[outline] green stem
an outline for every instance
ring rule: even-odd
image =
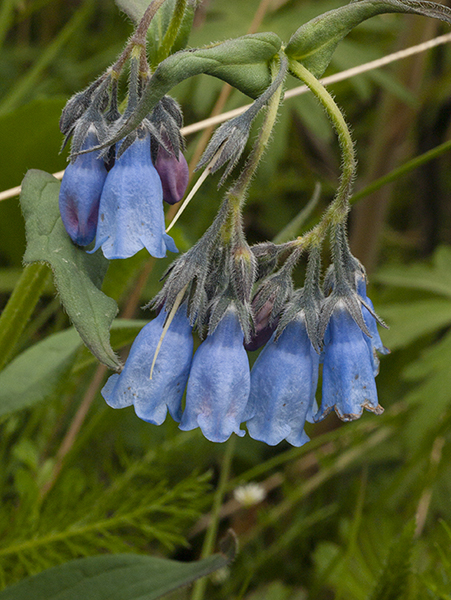
[[[205,536],[201,554],[201,558],[207,558],[212,554],[215,543],[219,524],[220,512],[229,477],[236,440],[236,436],[232,436],[227,443],[221,467],[221,471],[217,489],[215,493],[211,514],[211,520]],[[191,600],[203,600],[208,579],[204,578],[197,580],[194,586]]]
[[[176,0],[176,2],[170,23],[159,48],[157,56],[158,63],[161,62],[168,57],[177,37],[182,23],[186,8],[187,0]]]
[[[7,304],[0,317],[0,370],[7,363],[13,352],[16,345],[40,297],[48,278],[49,271],[46,265],[38,263],[34,263],[26,266]]]
[[[240,209],[244,203],[246,192],[255,173],[269,141],[276,119],[281,100],[282,92],[282,86],[281,84],[269,100],[263,123],[257,140],[251,152],[243,170],[236,182],[228,194],[230,201]],[[271,68],[273,77],[275,77],[279,70],[278,61],[273,61]]]
[[[307,86],[323,106],[337,134],[342,155],[343,169],[336,195],[323,218],[323,225],[312,231],[308,240],[310,244],[316,244],[321,242],[325,230],[331,225],[341,224],[345,221],[350,208],[349,199],[351,195],[353,183],[356,171],[356,161],[354,145],[350,132],[342,113],[327,89],[300,63],[290,58],[289,63],[290,72]]]
[[[383,187],[385,185],[392,182],[428,162],[438,157],[451,149],[451,141],[449,140],[432,149],[406,162],[398,168],[394,169],[387,174],[377,179],[365,187],[354,194],[352,196],[350,200],[351,204],[357,203],[357,202]]]

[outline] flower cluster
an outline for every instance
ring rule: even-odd
[[[174,242],[165,232],[163,200],[172,205],[182,199],[188,183],[188,167],[182,151],[183,141],[180,132],[182,118],[179,105],[166,95],[135,132],[123,139],[116,149],[114,145],[100,155],[92,150],[104,142],[122,119],[117,107],[117,87],[110,78],[105,78],[96,86],[92,86],[69,101],[61,117],[60,128],[67,138],[73,135],[71,160],[64,174],[60,191],[59,204],[62,221],[73,242],[80,246],[87,246],[95,240],[93,252],[100,248],[107,259],[129,258],[143,248],[156,258],[164,257],[167,251],[178,252]]]
[[[102,392],[109,405],[116,408],[133,405],[138,416],[152,423],[162,424],[168,410],[184,431],[199,427],[209,441],[224,442],[233,433],[244,436],[241,426],[245,422],[250,436],[273,446],[285,440],[295,446],[301,446],[309,440],[304,430],[305,421],[321,421],[332,409],[344,421],[358,419],[366,409],[380,415],[383,410],[378,402],[375,380],[378,370],[376,351],[386,353],[377,330],[377,318],[366,292],[366,275],[343,241],[343,233],[337,234],[339,249],[325,279],[324,290],[319,286],[320,274],[319,251],[311,251],[304,289],[293,291],[290,272],[297,260],[288,260],[283,267],[258,284],[253,302],[249,302],[259,263],[263,264],[275,247],[248,249],[241,238],[229,244],[217,245],[230,215],[225,209],[199,243],[174,263],[156,303],[165,304],[157,318],[145,327],[137,338],[122,373],[111,376]],[[250,371],[246,348],[263,344],[263,348]],[[192,325],[207,335],[193,356]],[[322,367],[322,397],[319,410],[315,400],[321,363]],[[262,327],[273,332],[266,344],[261,338]],[[186,386],[186,402],[182,410],[182,398]],[[246,326],[250,316],[255,326]],[[151,376],[151,362],[155,362]]]

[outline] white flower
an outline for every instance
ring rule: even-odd
[[[255,505],[260,503],[264,500],[266,496],[266,492],[264,488],[261,484],[257,483],[250,483],[237,487],[234,491],[234,496],[235,500],[245,507],[248,508]]]

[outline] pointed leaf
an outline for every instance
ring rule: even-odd
[[[49,264],[53,271],[55,283],[62,303],[70,318],[85,344],[100,361],[116,371],[120,366],[120,362],[112,350],[109,340],[109,329],[117,311],[117,303],[99,290],[109,262],[99,252],[90,255],[72,243],[64,228],[59,214],[58,201],[60,182],[52,176],[42,171],[31,170],[26,175],[22,185],[21,204],[26,224],[27,248],[24,258],[25,263],[44,262]]]
[[[165,94],[183,80],[202,73],[216,77],[230,84],[249,96],[256,99],[271,83],[271,77],[268,64],[280,49],[282,42],[276,34],[270,33],[248,35],[204,48],[179,52],[170,56],[160,63],[147,84],[137,108],[117,132],[103,144],[109,145],[122,139],[137,127],[140,123],[153,109]]]
[[[353,0],[350,4],[327,12],[304,24],[294,33],[285,49],[286,55],[300,62],[317,77],[321,76],[327,67],[338,44],[352,29],[367,19],[382,13],[412,13],[436,18],[451,23],[451,9],[438,3],[421,0]]]
[[[0,600],[155,600],[170,592],[188,584],[228,564],[231,558],[218,554],[196,562],[186,563],[150,556],[131,554],[117,554],[90,557],[71,561],[24,580],[0,593]]]
[[[37,343],[20,354],[0,373],[0,416],[7,414],[29,407],[54,395],[62,381],[69,375],[72,370],[89,366],[90,362],[82,359],[74,365],[77,353],[83,344],[74,327],[52,335]],[[118,319],[113,322],[111,329],[113,346],[117,349],[132,342],[134,338],[147,321],[141,320],[132,320]]]

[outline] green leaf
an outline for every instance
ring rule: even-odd
[[[117,311],[116,302],[99,291],[108,263],[100,251],[92,255],[72,243],[64,228],[59,214],[58,201],[60,182],[52,176],[42,171],[31,170],[26,175],[22,185],[21,204],[26,224],[27,248],[24,258],[25,263],[46,262],[52,269],[56,285],[63,305],[83,341],[91,351],[102,363],[115,370],[120,369],[120,362],[112,350],[109,340],[109,329]]]
[[[120,10],[124,12],[133,20],[135,24],[138,24],[150,3],[150,0],[115,0],[116,3]]]
[[[385,305],[378,306],[378,313],[386,322],[391,328],[382,333],[383,341],[391,350],[407,346],[415,340],[429,333],[432,333],[451,324],[451,302],[447,300],[436,299],[416,301],[411,304],[406,303]]]
[[[386,285],[408,288],[440,294],[451,298],[451,271],[449,267],[451,263],[451,247],[446,246],[442,246],[435,252],[431,265],[425,264],[415,264],[411,266],[393,267],[386,268],[378,272],[374,279]]]
[[[70,329],[54,334],[39,342],[16,357],[0,374],[0,416],[29,407],[52,396],[57,389],[60,383],[73,370],[75,357],[82,344],[80,337],[75,329]],[[111,330],[113,345],[117,349],[131,342],[140,330],[147,322],[143,320],[127,320],[119,319],[113,322]],[[91,361],[82,361],[82,366],[86,367]]]
[[[219,78],[233,86],[252,98],[258,97],[271,83],[271,78],[268,63],[280,49],[282,42],[276,34],[270,33],[248,35],[209,46],[204,48],[176,53],[161,62],[149,81],[136,110],[114,136],[107,141],[108,145],[117,142],[137,127],[148,113],[152,111],[162,97],[178,84],[186,79],[202,73]]]
[[[347,5],[323,14],[303,25],[294,33],[285,49],[286,55],[302,63],[316,77],[320,77],[326,69],[339,42],[355,27],[367,19],[382,13],[413,13],[436,18],[451,23],[451,10],[447,7],[436,3],[419,0],[354,0]]]
[[[151,66],[157,66],[158,62],[157,58],[160,45],[167,31],[174,12],[175,5],[177,0],[166,0],[166,2],[159,8],[151,22],[147,35],[148,39],[148,55]],[[194,1],[188,1],[178,34],[172,47],[172,53],[180,50],[186,47],[191,30],[195,12]],[[149,0],[116,0],[116,4],[122,10],[137,24],[142,17],[150,2]]]
[[[8,365],[0,374],[0,416],[28,407],[51,396],[62,377],[69,372],[73,365],[74,356],[81,345],[80,338],[74,328],[53,335],[35,345],[21,354]]]
[[[155,600],[174,590],[191,583],[197,579],[207,575],[228,564],[233,557],[218,554],[196,562],[185,563],[156,557],[133,554],[115,554],[117,555],[98,556],[74,560],[26,579],[0,593],[0,600],[96,600]]]

